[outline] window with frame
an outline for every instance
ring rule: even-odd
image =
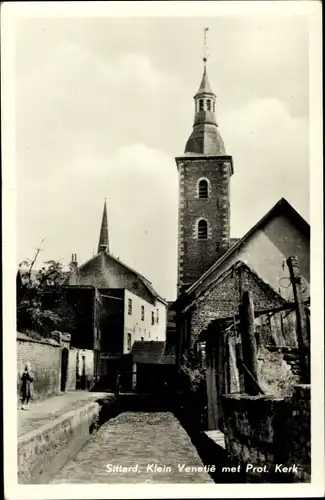
[[[208,226],[207,221],[206,221],[202,219],[198,221],[198,239],[203,240],[207,239],[208,237]]]
[[[144,321],[144,316],[145,314],[144,307],[142,304],[141,309],[141,320]]]
[[[131,342],[132,338],[131,333],[128,333],[127,336],[127,347],[129,351],[131,348]]]
[[[132,299],[129,298],[128,301],[128,315],[132,315]]]
[[[209,193],[208,184],[207,180],[203,179],[199,182],[198,192],[200,200],[201,199],[207,199]]]
[[[204,103],[203,99],[200,99],[199,102],[199,109],[200,111],[204,110]]]
[[[211,110],[211,101],[209,98],[207,101],[207,110]]]
[[[152,311],[151,324],[154,325],[155,323],[154,311]]]

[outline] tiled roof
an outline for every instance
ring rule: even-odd
[[[161,341],[135,341],[132,347],[131,352],[132,357],[134,363],[153,364],[175,364],[175,356],[170,354],[165,354],[165,342]]]
[[[154,297],[167,305],[167,302],[157,293],[153,287],[151,282],[141,274],[110,253],[105,251],[105,259],[110,259],[116,262],[123,267],[128,271],[136,276],[143,284],[151,294]],[[78,269],[81,270],[99,257],[100,253],[97,254],[79,266]],[[95,285],[103,288],[107,287],[110,288],[110,285],[106,283],[105,273],[101,278],[102,282],[100,285]],[[69,283],[68,276],[64,283],[67,284]],[[96,281],[98,284],[98,275]]]
[[[303,218],[290,204],[285,198],[281,198],[266,215],[259,220],[245,235],[230,247],[228,251],[224,254],[193,284],[186,290],[185,294],[190,294],[214,271],[225,261],[239,249],[251,236],[253,234],[280,213],[281,214],[286,214],[306,237],[309,239],[310,235],[310,226]]]

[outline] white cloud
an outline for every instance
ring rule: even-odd
[[[271,206],[284,196],[304,217],[309,218],[309,202],[308,193],[309,171],[308,140],[309,129],[307,120],[292,117],[284,105],[279,101],[272,99],[261,99],[249,103],[240,109],[235,110],[225,118],[222,130],[229,154],[233,155],[235,173],[231,181],[232,185],[231,201],[232,215],[232,234],[240,236],[262,217]]]

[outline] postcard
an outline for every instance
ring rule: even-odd
[[[36,498],[151,498],[319,496],[324,488],[324,399],[320,374],[323,366],[322,208],[321,51],[321,5],[317,2],[3,2],[2,7],[2,44],[4,350],[4,440],[5,490],[8,500]]]

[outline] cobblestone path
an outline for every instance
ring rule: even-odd
[[[79,453],[63,467],[59,473],[52,479],[50,483],[154,483],[214,483],[207,471],[203,471],[203,464],[188,435],[174,416],[167,412],[125,412],[104,424]],[[134,469],[127,471],[118,470],[119,467],[131,467]],[[185,467],[192,467],[192,471],[185,471]],[[112,471],[107,470],[110,463]],[[183,471],[179,470],[183,465]]]

